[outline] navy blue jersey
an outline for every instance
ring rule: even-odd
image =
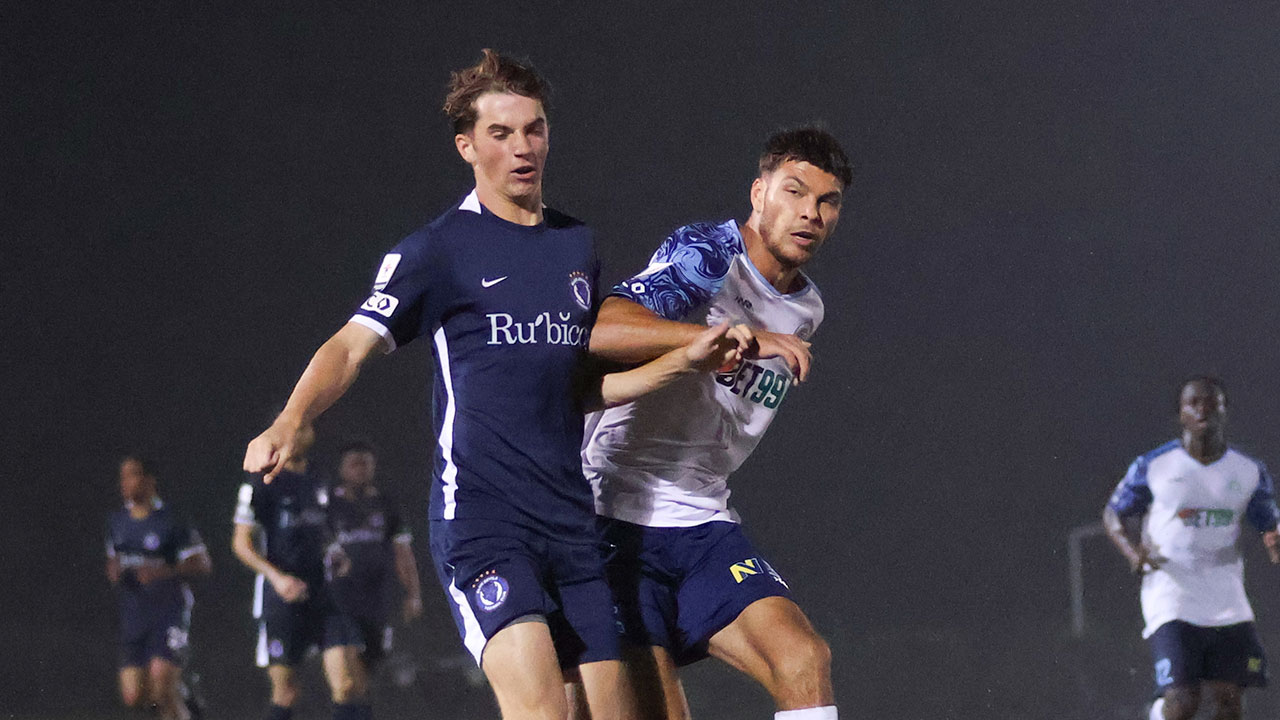
[[[197,531],[156,498],[152,502],[151,512],[144,518],[135,520],[127,507],[117,510],[109,516],[106,541],[106,555],[118,561],[121,570],[120,599],[122,615],[126,623],[188,607],[192,599],[187,584],[178,577],[157,580],[144,585],[138,582],[133,571],[144,564],[160,564],[173,566],[185,559],[207,551]]]
[[[375,279],[374,292],[351,319],[379,333],[391,349],[430,334],[436,366],[433,400],[437,442],[431,504],[431,519],[501,519],[560,536],[583,537],[593,532],[593,497],[579,467],[583,420],[577,389],[594,313],[598,268],[590,230],[579,221],[547,208],[541,225],[524,226],[507,222],[482,207],[474,192],[442,216],[403,240],[385,257]]]
[[[265,548],[264,556],[273,566],[312,585],[324,582],[326,551],[330,541],[327,519],[327,491],[325,485],[311,474],[283,471],[269,484],[264,484],[260,474],[253,475],[240,487],[234,521],[238,524],[255,524],[260,527]]]
[[[335,538],[350,561],[350,569],[345,575],[333,578],[332,587],[339,600],[369,601],[376,604],[394,576],[394,542],[411,542],[411,533],[390,497],[375,487],[370,487],[358,494],[350,493],[344,486],[337,486],[331,491],[328,515]]]

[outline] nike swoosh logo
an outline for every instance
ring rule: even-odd
[[[491,287],[505,280],[509,276],[504,276],[491,280],[483,277],[481,281],[482,287],[487,288]]]

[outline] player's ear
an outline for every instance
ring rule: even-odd
[[[468,134],[460,133],[455,136],[455,145],[461,157],[469,164],[475,165],[476,160],[476,153],[472,139]]]
[[[750,199],[754,212],[758,214],[763,211],[764,199],[767,189],[767,181],[762,175],[753,181],[750,191]]]

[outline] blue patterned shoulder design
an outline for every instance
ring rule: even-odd
[[[674,231],[655,252],[645,270],[616,286],[610,294],[641,304],[661,317],[671,320],[682,320],[695,309],[707,303],[719,290],[735,256],[746,251],[734,220],[718,224],[697,223],[684,226]]]

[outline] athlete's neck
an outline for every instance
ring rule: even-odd
[[[799,268],[785,265],[769,250],[758,229],[759,218],[753,214],[740,228],[749,259],[756,269],[778,292],[786,294],[799,290],[803,282],[801,278]]]
[[[126,502],[126,506],[130,515],[134,519],[139,520],[144,519],[150,515],[154,509],[156,499],[156,495],[153,493],[140,500],[136,501],[131,500]]]
[[[1217,461],[1225,454],[1227,447],[1224,434],[1220,432],[1212,432],[1201,434],[1195,434],[1184,430],[1181,440],[1182,445],[1187,453],[1202,464],[1210,464]]]
[[[497,217],[512,223],[527,226],[533,226],[544,222],[541,187],[531,195],[512,198],[484,183],[478,182],[476,188],[477,197],[482,205]]]

